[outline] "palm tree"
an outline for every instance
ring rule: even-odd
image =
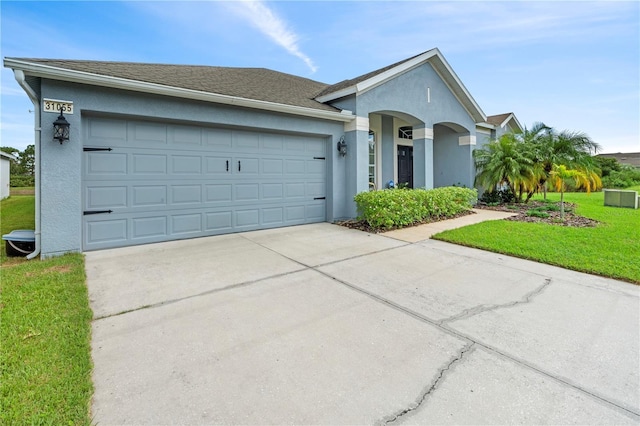
[[[555,184],[556,190],[561,193],[561,218],[564,222],[564,193],[566,189],[566,181],[573,178],[576,188],[585,188],[588,194],[593,189],[597,189],[601,184],[599,176],[595,173],[589,172],[588,170],[570,169],[563,165],[553,164],[550,174],[551,181]]]
[[[544,126],[548,130],[540,137],[532,138],[530,142],[534,145],[535,155],[535,160],[542,164],[544,173],[542,172],[539,186],[543,188],[545,200],[546,198],[546,183],[549,178],[555,164],[564,164],[570,169],[588,169],[598,173],[591,156],[601,150],[601,146],[584,133],[565,130],[559,133],[552,129]]]
[[[536,182],[536,175],[533,161],[526,151],[527,146],[521,143],[519,136],[513,133],[506,133],[496,140],[473,152],[477,170],[476,183],[492,192],[497,186],[506,185],[518,202],[521,202],[523,192],[528,192]]]

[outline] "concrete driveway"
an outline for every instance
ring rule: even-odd
[[[94,394],[92,413],[97,424],[597,424],[638,424],[640,420],[640,287],[626,283],[431,240],[412,243],[382,235],[372,235],[325,223],[87,253],[88,286],[95,317],[93,324]]]

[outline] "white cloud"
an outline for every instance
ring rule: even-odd
[[[244,0],[237,2],[231,3],[230,9],[240,16],[249,21],[248,22],[291,54],[301,59],[310,69],[314,74],[317,70],[317,67],[310,58],[301,51],[298,45],[299,37],[295,32],[288,27],[287,23],[265,4],[261,1]]]

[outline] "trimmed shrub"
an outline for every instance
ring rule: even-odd
[[[550,214],[536,209],[531,209],[526,212],[527,216],[533,217],[546,218],[550,217]]]
[[[494,205],[511,203],[515,201],[513,194],[509,188],[500,189],[489,191],[485,191],[480,198],[480,201],[484,203]]]
[[[421,189],[389,189],[359,193],[353,198],[357,205],[360,219],[364,220],[373,228],[380,229],[384,228],[388,229],[402,227],[424,221],[428,219],[440,219],[453,216],[459,213],[470,210],[477,201],[477,191],[473,189],[454,187],[444,187],[429,190]]]
[[[35,184],[35,180],[34,176],[26,175],[11,175],[10,179],[10,183],[11,187],[33,187]]]
[[[602,178],[602,183],[604,188],[617,188],[622,189],[637,185],[640,185],[640,170],[631,166],[626,165],[622,165],[619,170],[612,170],[608,176]]]

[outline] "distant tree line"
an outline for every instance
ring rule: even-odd
[[[35,150],[35,145],[28,145],[23,152],[13,147],[0,147],[0,150],[4,152],[12,155],[17,158],[17,161],[11,161],[10,174],[11,187],[30,187],[34,186]]]

